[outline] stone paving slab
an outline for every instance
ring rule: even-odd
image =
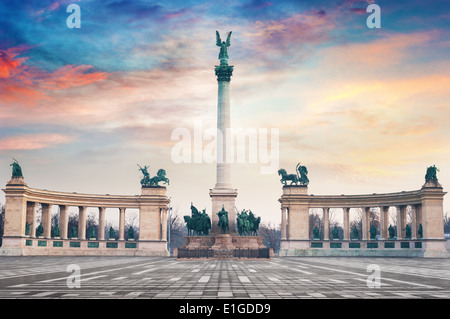
[[[87,299],[91,298],[100,299],[244,299],[416,299],[450,299],[450,259],[393,258],[293,257],[274,258],[269,261],[219,260],[177,260],[173,258],[154,257],[0,257],[0,299],[24,298],[31,299]],[[73,271],[68,271],[68,265],[78,265],[80,270],[79,279],[80,288],[69,288],[68,277],[73,276]],[[378,287],[369,287],[367,282],[374,283],[370,276],[374,274],[368,270],[368,265],[377,265],[380,270]]]

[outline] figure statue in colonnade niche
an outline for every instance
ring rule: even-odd
[[[434,165],[429,167],[428,167],[426,172],[425,179],[426,182],[431,182],[438,183],[437,175],[437,171],[439,171],[439,169]]]
[[[44,231],[42,223],[40,223],[36,230],[36,235],[37,237],[42,236],[42,235]]]
[[[389,234],[389,238],[392,239],[395,237],[395,230],[393,226],[391,224],[388,229]]]
[[[13,158],[14,162],[9,166],[12,166],[12,178],[23,178],[22,170],[20,165],[19,165],[18,161]]]
[[[333,230],[332,231],[332,237],[335,241],[337,239],[338,241],[339,237],[339,228],[338,230],[337,226],[334,226]]]
[[[283,178],[279,181],[285,185],[287,181],[291,181],[290,185],[297,184],[303,185],[307,186],[309,184],[309,180],[307,176],[308,172],[306,166],[302,166],[299,162],[296,167],[296,174],[287,174],[286,170],[282,168],[278,170],[278,174]]]
[[[219,218],[218,226],[222,229],[221,230],[222,234],[225,234],[229,229],[228,214],[227,210],[226,212],[223,205],[221,212],[220,210],[217,214]]]
[[[53,226],[53,237],[60,237],[60,230],[58,225],[57,224],[54,228]]]
[[[419,239],[423,238],[423,229],[422,224],[419,225],[418,234],[418,238],[421,238]]]
[[[134,230],[132,226],[130,226],[128,230],[128,240],[134,240]]]
[[[370,228],[370,239],[374,240],[376,239],[377,231],[376,227],[373,224]]]
[[[411,229],[409,225],[406,225],[405,232],[405,238],[411,238]]]
[[[114,229],[113,230],[112,225],[109,230],[109,240],[115,240],[116,235]]]
[[[358,230],[356,226],[355,225],[352,232],[353,238],[354,239],[356,239],[357,241],[359,234]]]
[[[73,238],[77,238],[77,227],[75,226],[73,226],[71,230],[71,236],[69,237]]]
[[[94,239],[92,238],[96,238],[95,230],[95,226],[91,226],[90,229],[90,234],[89,238]]]
[[[318,240],[320,239],[320,232],[317,226],[315,226],[315,228],[313,230],[313,239]]]

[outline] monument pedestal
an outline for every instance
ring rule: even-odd
[[[228,213],[229,233],[233,235],[237,235],[236,226],[236,217],[235,200],[238,193],[236,189],[227,189],[215,188],[210,190],[210,196],[212,200],[212,226],[210,234],[213,235],[217,235],[221,233],[221,229],[218,225],[219,219],[217,213],[222,210],[222,206]]]
[[[253,256],[259,256],[258,252],[262,249],[267,249],[263,243],[263,237],[259,236],[237,236],[230,234],[220,234],[213,236],[189,236],[185,237],[185,244],[178,250],[177,255],[178,258],[211,258],[222,259],[245,258],[268,258],[272,255],[273,251],[269,250],[267,257],[250,257]]]

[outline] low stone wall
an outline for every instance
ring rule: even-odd
[[[167,250],[165,250],[165,245],[158,242],[119,241],[103,241],[92,239],[93,240],[66,239],[64,240],[56,238],[49,239],[41,238],[21,238],[5,238],[11,243],[6,247],[0,247],[0,255],[11,256],[41,256],[45,255],[50,256],[167,256]]]
[[[450,252],[444,252],[439,248],[443,241],[437,240],[390,240],[342,241],[333,240],[329,241],[311,240],[313,241],[298,241],[282,242],[282,248],[278,256],[345,256],[378,257],[428,257],[445,258],[450,257]]]

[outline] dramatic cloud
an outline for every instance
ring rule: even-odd
[[[3,103],[0,107],[4,108],[13,104],[21,106],[34,106],[38,100],[46,99],[50,98],[48,93],[53,90],[61,90],[91,84],[91,83],[104,80],[107,76],[105,72],[96,71],[92,66],[86,65],[77,66],[73,65],[67,65],[59,68],[52,72],[47,71],[24,63],[30,57],[18,57],[18,55],[26,53],[30,49],[26,47],[14,47],[4,50],[0,50],[0,99]]]

